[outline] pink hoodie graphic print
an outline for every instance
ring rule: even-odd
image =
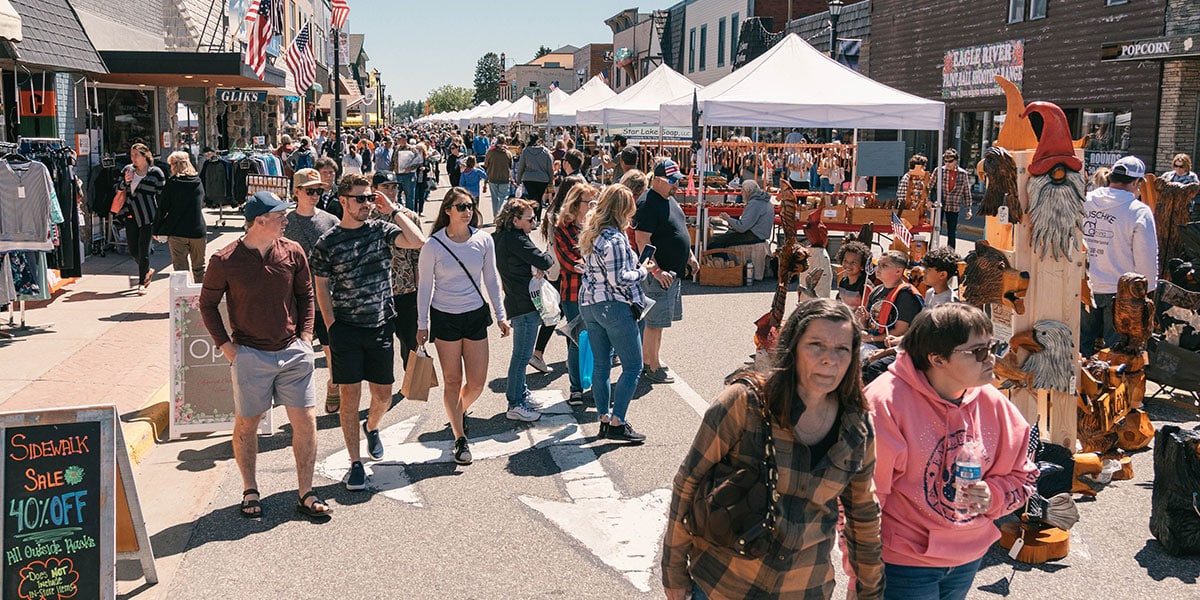
[[[905,352],[900,352],[892,368],[865,389],[876,430],[877,462],[874,480],[882,511],[883,562],[903,566],[950,567],[965,564],[981,557],[1000,535],[993,521],[1020,508],[1036,488],[1037,469],[1028,453],[1031,427],[1007,398],[991,385],[968,389],[959,405],[941,398]],[[983,514],[960,517],[954,511],[954,462],[962,445],[973,438],[981,441],[984,447],[983,478],[991,493],[991,504]]]

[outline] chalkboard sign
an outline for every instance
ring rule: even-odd
[[[0,535],[4,559],[2,597],[33,600],[67,598],[111,598],[115,587],[115,529],[113,491],[115,485],[114,438],[115,409],[36,412],[4,416],[0,423],[3,439],[3,524]]]
[[[861,177],[899,177],[908,171],[905,153],[905,141],[876,141],[874,142],[859,142],[857,147],[856,162],[857,175]]]
[[[203,323],[199,307],[199,297],[201,286],[193,283],[189,272],[180,272],[171,275],[171,373],[171,405],[168,437],[175,439],[186,433],[232,431],[235,418],[231,369],[223,354],[213,343],[210,335]],[[269,411],[262,421],[262,433],[269,434],[274,425]],[[227,328],[229,327],[225,306],[222,302],[220,309]]]

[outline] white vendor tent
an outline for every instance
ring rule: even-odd
[[[581,108],[586,108],[612,98],[617,95],[605,82],[600,76],[594,76],[579,89],[562,102],[555,102],[552,96],[549,108],[549,126],[566,126],[575,125],[576,111]]]
[[[491,106],[490,102],[484,101],[475,107],[467,110],[459,115],[457,118],[458,123],[460,127],[465,128],[471,124],[471,119]]]
[[[487,124],[497,122],[497,118],[505,115],[512,104],[512,102],[505,100],[501,100],[484,110],[478,112],[470,118],[473,125]]]
[[[571,96],[560,88],[556,87],[547,95],[549,106],[552,107],[556,104],[560,104],[566,101]]]
[[[536,109],[536,104],[533,98],[528,96],[523,96],[512,103],[502,116],[498,116],[493,122],[507,124],[515,122],[528,123],[533,123]]]
[[[710,126],[811,127],[922,130],[941,131],[944,123],[945,103],[915,96],[879,83],[836,62],[794,34],[790,34],[758,58],[703,89],[697,95],[702,124]],[[693,95],[688,91],[664,103],[661,110],[662,126],[691,126]]]
[[[693,92],[703,88],[667,66],[661,65],[644,78],[616,96],[588,107],[579,109],[576,114],[576,123],[580,125],[616,125],[659,124],[661,104],[685,95],[690,98]]]

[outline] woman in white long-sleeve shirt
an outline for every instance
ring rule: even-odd
[[[480,218],[474,199],[465,188],[455,187],[446,193],[429,238],[422,249],[418,265],[418,322],[417,343],[422,346],[432,335],[443,374],[443,401],[455,439],[453,454],[456,464],[470,464],[472,459],[468,446],[465,413],[482,392],[486,379],[488,359],[487,328],[493,321],[482,290],[486,288],[502,337],[507,337],[511,330],[504,311],[492,237],[478,229]]]

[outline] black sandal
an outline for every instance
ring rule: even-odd
[[[323,519],[328,518],[332,515],[333,510],[327,503],[319,498],[315,492],[311,491],[300,498],[296,511],[313,519]],[[322,505],[326,510],[317,510],[313,507],[318,504]],[[305,501],[310,497],[314,498],[314,502],[307,505]]]
[[[260,501],[261,496],[257,489],[252,488],[244,490],[242,502],[240,504],[239,510],[242,517],[252,519],[257,519],[262,517],[263,513]],[[260,497],[259,499],[246,500],[247,495],[255,495]]]

